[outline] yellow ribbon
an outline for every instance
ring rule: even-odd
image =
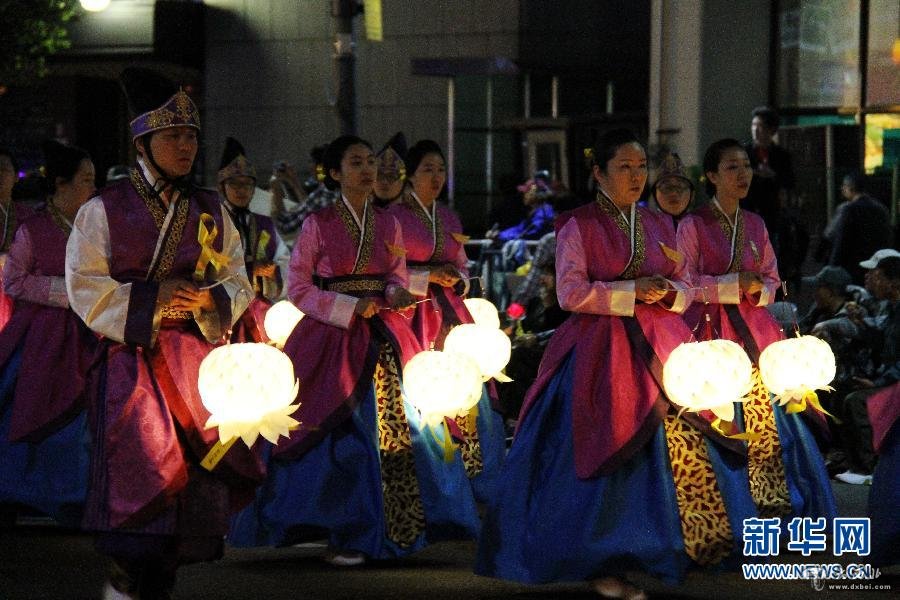
[[[218,230],[214,218],[208,213],[202,213],[200,216],[198,235],[197,239],[201,249],[200,255],[197,262],[193,278],[197,281],[204,281],[206,273],[207,267],[211,264],[216,271],[228,264],[229,260],[228,256],[218,252],[213,248],[213,244],[218,234]]]
[[[755,442],[761,439],[762,435],[758,433],[748,432],[733,434],[729,434],[724,428],[722,419],[716,418],[711,425],[714,431],[729,439],[743,440],[748,442]]]
[[[785,410],[786,414],[793,414],[803,412],[806,408],[808,403],[816,410],[825,415],[832,418],[837,424],[841,424],[841,420],[828,412],[822,406],[815,391],[811,390],[806,392],[800,400],[789,402]]]
[[[459,243],[464,244],[469,241],[472,237],[456,232],[452,232],[451,235],[452,238]]]
[[[262,260],[266,259],[266,248],[271,238],[271,237],[268,231],[263,230],[259,235],[256,253],[256,260]]]
[[[407,253],[405,248],[397,245],[392,244],[385,240],[385,245],[387,249],[393,256],[398,257],[405,257]]]
[[[681,264],[684,259],[683,255],[679,252],[673,248],[669,247],[661,241],[658,241],[659,244],[665,256],[676,264],[676,265]]]
[[[467,415],[467,428],[468,432],[476,431],[477,427],[477,420],[479,413],[478,404],[475,404],[472,408]]]
[[[455,451],[458,449],[458,445],[453,443],[452,439],[446,419],[442,419],[444,440],[439,439],[431,425],[427,427],[430,433],[435,442],[441,446],[443,451],[443,459],[445,463],[453,463]]]
[[[234,437],[224,444],[220,441],[217,441],[215,445],[211,448],[200,464],[205,469],[211,472],[225,455],[230,448],[240,437]]]

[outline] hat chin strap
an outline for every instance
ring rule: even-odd
[[[194,186],[190,179],[190,174],[179,177],[175,177],[166,172],[158,163],[153,155],[150,139],[154,132],[151,132],[147,137],[144,145],[145,155],[148,161],[157,173],[159,181],[161,179],[164,185],[157,191],[161,195],[168,187],[174,191],[178,191],[184,194],[188,194],[193,190]]]

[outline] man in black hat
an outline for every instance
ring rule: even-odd
[[[198,148],[199,114],[191,98],[165,79],[150,71],[131,69],[122,73],[122,83],[134,115],[130,130],[139,159],[127,178],[114,182],[81,208],[75,219],[66,254],[66,282],[70,306],[92,330],[103,336],[91,399],[92,463],[84,526],[98,533],[97,548],[113,558],[113,571],[104,594],[112,598],[169,598],[179,564],[221,557],[230,511],[249,499],[263,476],[263,465],[245,445],[234,445],[217,464],[204,460],[217,445],[218,431],[204,428],[210,415],[201,402],[197,385],[200,362],[227,333],[252,296],[246,274],[239,235],[214,192],[195,188],[190,176]]]

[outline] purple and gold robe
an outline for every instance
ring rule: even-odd
[[[154,191],[149,174],[142,167],[132,170],[130,179],[114,183],[79,209],[67,247],[66,280],[70,304],[90,328],[104,337],[96,360],[90,416],[93,430],[92,471],[86,513],[86,527],[99,531],[186,536],[196,539],[218,539],[218,548],[227,529],[229,511],[250,500],[265,471],[261,461],[241,443],[235,444],[211,472],[198,465],[218,439],[217,429],[203,429],[209,414],[201,402],[196,382],[201,361],[225,335],[252,296],[246,277],[239,235],[214,192],[195,189],[188,198],[177,191],[167,207]],[[178,312],[157,302],[161,283],[169,279],[192,280],[203,286],[221,282],[210,290],[216,307],[210,311]],[[191,559],[214,558],[214,548]]]

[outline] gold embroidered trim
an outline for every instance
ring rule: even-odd
[[[710,462],[708,450],[701,432],[673,414],[668,414],[664,421],[667,448],[674,481],[685,551],[690,558],[700,565],[708,565],[718,563],[732,552],[734,539],[727,513],[714,471]]]
[[[170,225],[169,233],[165,241],[165,245],[161,252],[156,265],[151,265],[148,275],[152,274],[152,281],[160,282],[168,278],[175,260],[175,255],[186,225],[189,209],[189,200],[180,195],[176,201],[175,214]],[[157,194],[149,189],[138,169],[132,169],[130,175],[132,183],[151,214],[157,229],[161,234],[166,215]]]
[[[390,344],[383,344],[380,349],[374,376],[378,414],[379,448],[381,463],[382,488],[387,538],[403,548],[412,545],[425,530],[425,516],[417,479],[409,425],[406,418],[399,376],[398,361]]]
[[[455,421],[460,430],[463,434],[463,439],[459,445],[460,453],[466,474],[469,478],[473,478],[482,473],[484,467],[482,450],[477,426],[478,406],[476,405],[468,414],[455,416]]]
[[[726,273],[738,273],[742,271],[743,261],[743,250],[745,242],[744,222],[744,218],[736,214],[738,229],[737,234],[735,238],[734,255]],[[733,227],[724,213],[716,207],[712,207],[715,213],[721,228],[730,244],[734,231]],[[738,209],[739,214],[742,209]]]
[[[635,244],[634,253],[629,263],[619,277],[623,279],[634,279],[639,272],[645,259],[646,252],[644,234],[640,212],[635,210]],[[598,191],[596,201],[602,212],[613,219],[617,226],[626,236],[630,242],[631,232],[626,216],[602,193]]]
[[[352,272],[354,274],[358,274],[364,272],[371,260],[373,252],[375,233],[375,219],[374,208],[367,199],[367,206],[365,212],[365,222],[364,224],[365,234],[359,254],[359,258]],[[335,205],[339,216],[343,222],[347,231],[357,248],[360,248],[360,232],[359,227],[349,209],[343,201],[337,201]]]
[[[748,444],[748,463],[750,490],[761,518],[783,517],[791,513],[791,506],[778,434],[772,405],[769,392],[764,386],[757,366],[753,366],[753,387],[748,401],[743,406],[745,432],[757,434]]]
[[[181,311],[171,308],[168,304],[160,309],[160,316],[165,319],[180,320],[190,320],[194,318],[193,313],[186,311]]]
[[[441,260],[444,250],[444,229],[440,214],[436,206],[434,210],[435,219],[433,224],[430,217],[418,201],[411,194],[404,197],[404,202],[422,224],[432,233],[433,241],[433,251],[427,262],[436,262]]]
[[[12,242],[17,225],[17,221],[13,205],[11,200],[9,205],[3,209],[5,218],[5,227],[3,233],[2,244],[0,244],[0,252],[7,252]]]
[[[342,293],[353,292],[384,292],[386,285],[385,281],[381,280],[370,280],[352,280],[329,282],[325,284],[325,290]]]

